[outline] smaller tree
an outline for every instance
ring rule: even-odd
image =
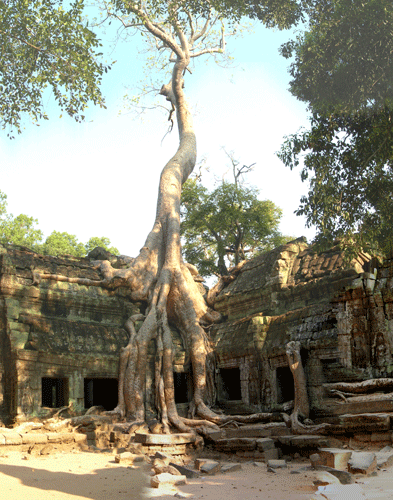
[[[103,248],[114,255],[119,255],[119,250],[115,247],[110,246],[111,244],[110,239],[106,237],[91,237],[88,242],[84,245],[86,255],[90,253],[91,251],[97,247],[99,247]]]
[[[210,191],[195,178],[188,180],[183,187],[181,203],[181,215],[182,219],[181,234],[184,240],[183,245],[183,252],[186,261],[196,266],[202,276],[219,275],[224,275],[228,273],[228,264],[236,265],[241,261],[258,253],[272,249],[287,240],[278,230],[282,212],[271,200],[258,200],[258,190],[254,187],[246,187],[241,182],[241,177],[252,169],[252,165],[239,167],[239,163],[229,154],[232,164],[233,182],[222,181],[216,189]]]
[[[71,235],[66,232],[53,231],[46,239],[41,249],[42,253],[46,255],[72,255],[76,257],[82,257],[86,254],[86,250],[84,245],[78,241],[75,235]]]
[[[0,191],[0,243],[5,244],[12,244],[24,246],[34,249],[37,249],[43,237],[43,232],[35,227],[38,222],[37,220],[24,214],[20,214],[16,217],[7,213],[7,195]]]

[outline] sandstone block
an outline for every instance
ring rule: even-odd
[[[377,459],[375,453],[367,452],[353,452],[348,464],[349,468],[349,471],[353,473],[370,474],[377,468]]]
[[[161,473],[163,474],[158,474],[152,477],[150,483],[152,488],[157,488],[161,485],[164,484],[168,484],[177,485],[186,484],[186,477],[181,475],[174,475],[167,473]]]
[[[5,441],[5,445],[18,445],[22,444],[22,438],[20,434],[14,433],[8,433],[4,435]]]
[[[237,471],[242,469],[241,464],[237,463],[233,463],[235,464],[225,464],[221,465],[221,471],[219,472],[228,473],[229,473]]]
[[[366,497],[362,488],[359,484],[341,485],[343,484],[328,484],[330,485],[318,487],[317,495],[312,496],[312,500],[347,500],[351,499],[358,500],[365,500]]]
[[[275,448],[275,444],[273,440],[270,438],[261,438],[256,440],[256,445],[258,450],[262,451],[266,452],[264,451],[270,450]]]
[[[53,432],[49,432],[48,434],[47,432],[47,438],[48,442],[54,443],[55,442],[61,442],[62,438],[62,434],[60,433]]]
[[[317,470],[320,470],[328,472],[338,478],[341,484],[352,484],[354,481],[352,474],[346,471],[343,471],[335,469],[325,466],[317,466]]]
[[[196,459],[195,461],[195,465],[196,469],[203,473],[208,474],[214,474],[220,471],[220,463],[213,460],[207,459]]]
[[[348,461],[351,457],[352,451],[336,448],[322,448],[318,451],[324,463],[329,467],[340,470],[347,470]]]
[[[267,467],[273,469],[283,468],[287,468],[287,464],[285,460],[272,459],[267,461]]]
[[[1,434],[0,437],[0,446],[5,445],[5,439],[4,435]]]
[[[35,433],[37,434],[31,433],[27,434],[23,434],[21,435],[23,444],[45,444],[49,441],[46,434]]]
[[[85,444],[87,444],[87,435],[79,433],[75,433],[74,435],[74,439],[76,443]]]
[[[172,462],[171,461],[170,465],[178,470],[180,474],[185,476],[189,479],[195,478],[199,478],[200,476],[199,472],[181,465],[176,464]]]
[[[317,435],[300,435],[296,436],[293,436],[290,441],[292,446],[300,448],[327,447],[329,446],[329,442],[328,438]]]
[[[316,479],[313,481],[315,485],[319,486],[323,485],[334,484],[340,484],[340,482],[338,478],[332,474],[326,471],[318,471],[316,475]]]
[[[144,461],[144,455],[140,455],[134,454],[130,452],[123,452],[125,453],[117,454],[115,457],[115,462],[118,463],[122,462],[126,462],[131,464]]]

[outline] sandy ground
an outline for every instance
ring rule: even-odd
[[[253,499],[276,500],[310,500],[316,488],[313,484],[315,472],[307,468],[308,462],[292,462],[286,470],[281,470],[276,473],[268,472],[264,463],[257,467],[251,463],[242,463],[242,470],[227,474],[219,474],[194,480],[188,480],[188,484],[173,488],[146,489],[142,493],[143,485],[149,481],[150,467],[146,464],[136,468],[114,462],[114,455],[108,453],[66,452],[43,456],[31,456],[15,451],[3,451],[0,456],[0,500],[83,500],[87,499],[100,500],[137,500],[145,498],[155,498],[159,500],[168,500],[176,497],[209,500],[249,500]],[[393,499],[393,468],[379,472],[377,477],[358,477],[357,482],[361,484],[367,499],[377,499],[384,500]],[[347,500],[359,500],[351,497]]]

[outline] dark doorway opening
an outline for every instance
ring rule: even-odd
[[[188,373],[182,372],[174,372],[173,376],[174,376],[175,399],[175,404],[189,403],[188,390]]]
[[[240,368],[220,368],[220,374],[222,382],[223,393],[222,396],[227,400],[242,400],[241,391],[240,372]]]
[[[42,378],[42,385],[41,389],[42,397],[42,407],[57,408],[63,407],[68,405],[68,401],[69,397],[68,392],[68,379],[62,378]]]
[[[282,403],[294,400],[294,382],[292,373],[289,367],[280,367],[276,369],[277,389],[277,403]]]
[[[110,411],[116,407],[118,402],[118,380],[110,378],[86,378],[84,381],[84,396],[85,408],[89,408],[93,406],[101,406],[105,408],[105,410]]]

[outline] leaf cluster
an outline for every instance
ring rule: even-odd
[[[47,89],[51,89],[60,108],[78,121],[85,119],[83,113],[89,101],[104,108],[104,101],[99,88],[103,74],[108,70],[107,66],[97,62],[97,58],[102,55],[99,51],[101,45],[97,37],[88,27],[83,18],[84,0],[75,0],[67,9],[63,5],[68,3],[61,0],[0,0],[0,122],[3,129],[8,128],[8,136],[12,138],[14,131],[21,132],[21,122],[24,115],[29,115],[33,122],[43,119],[48,119],[43,100],[43,92]]]

